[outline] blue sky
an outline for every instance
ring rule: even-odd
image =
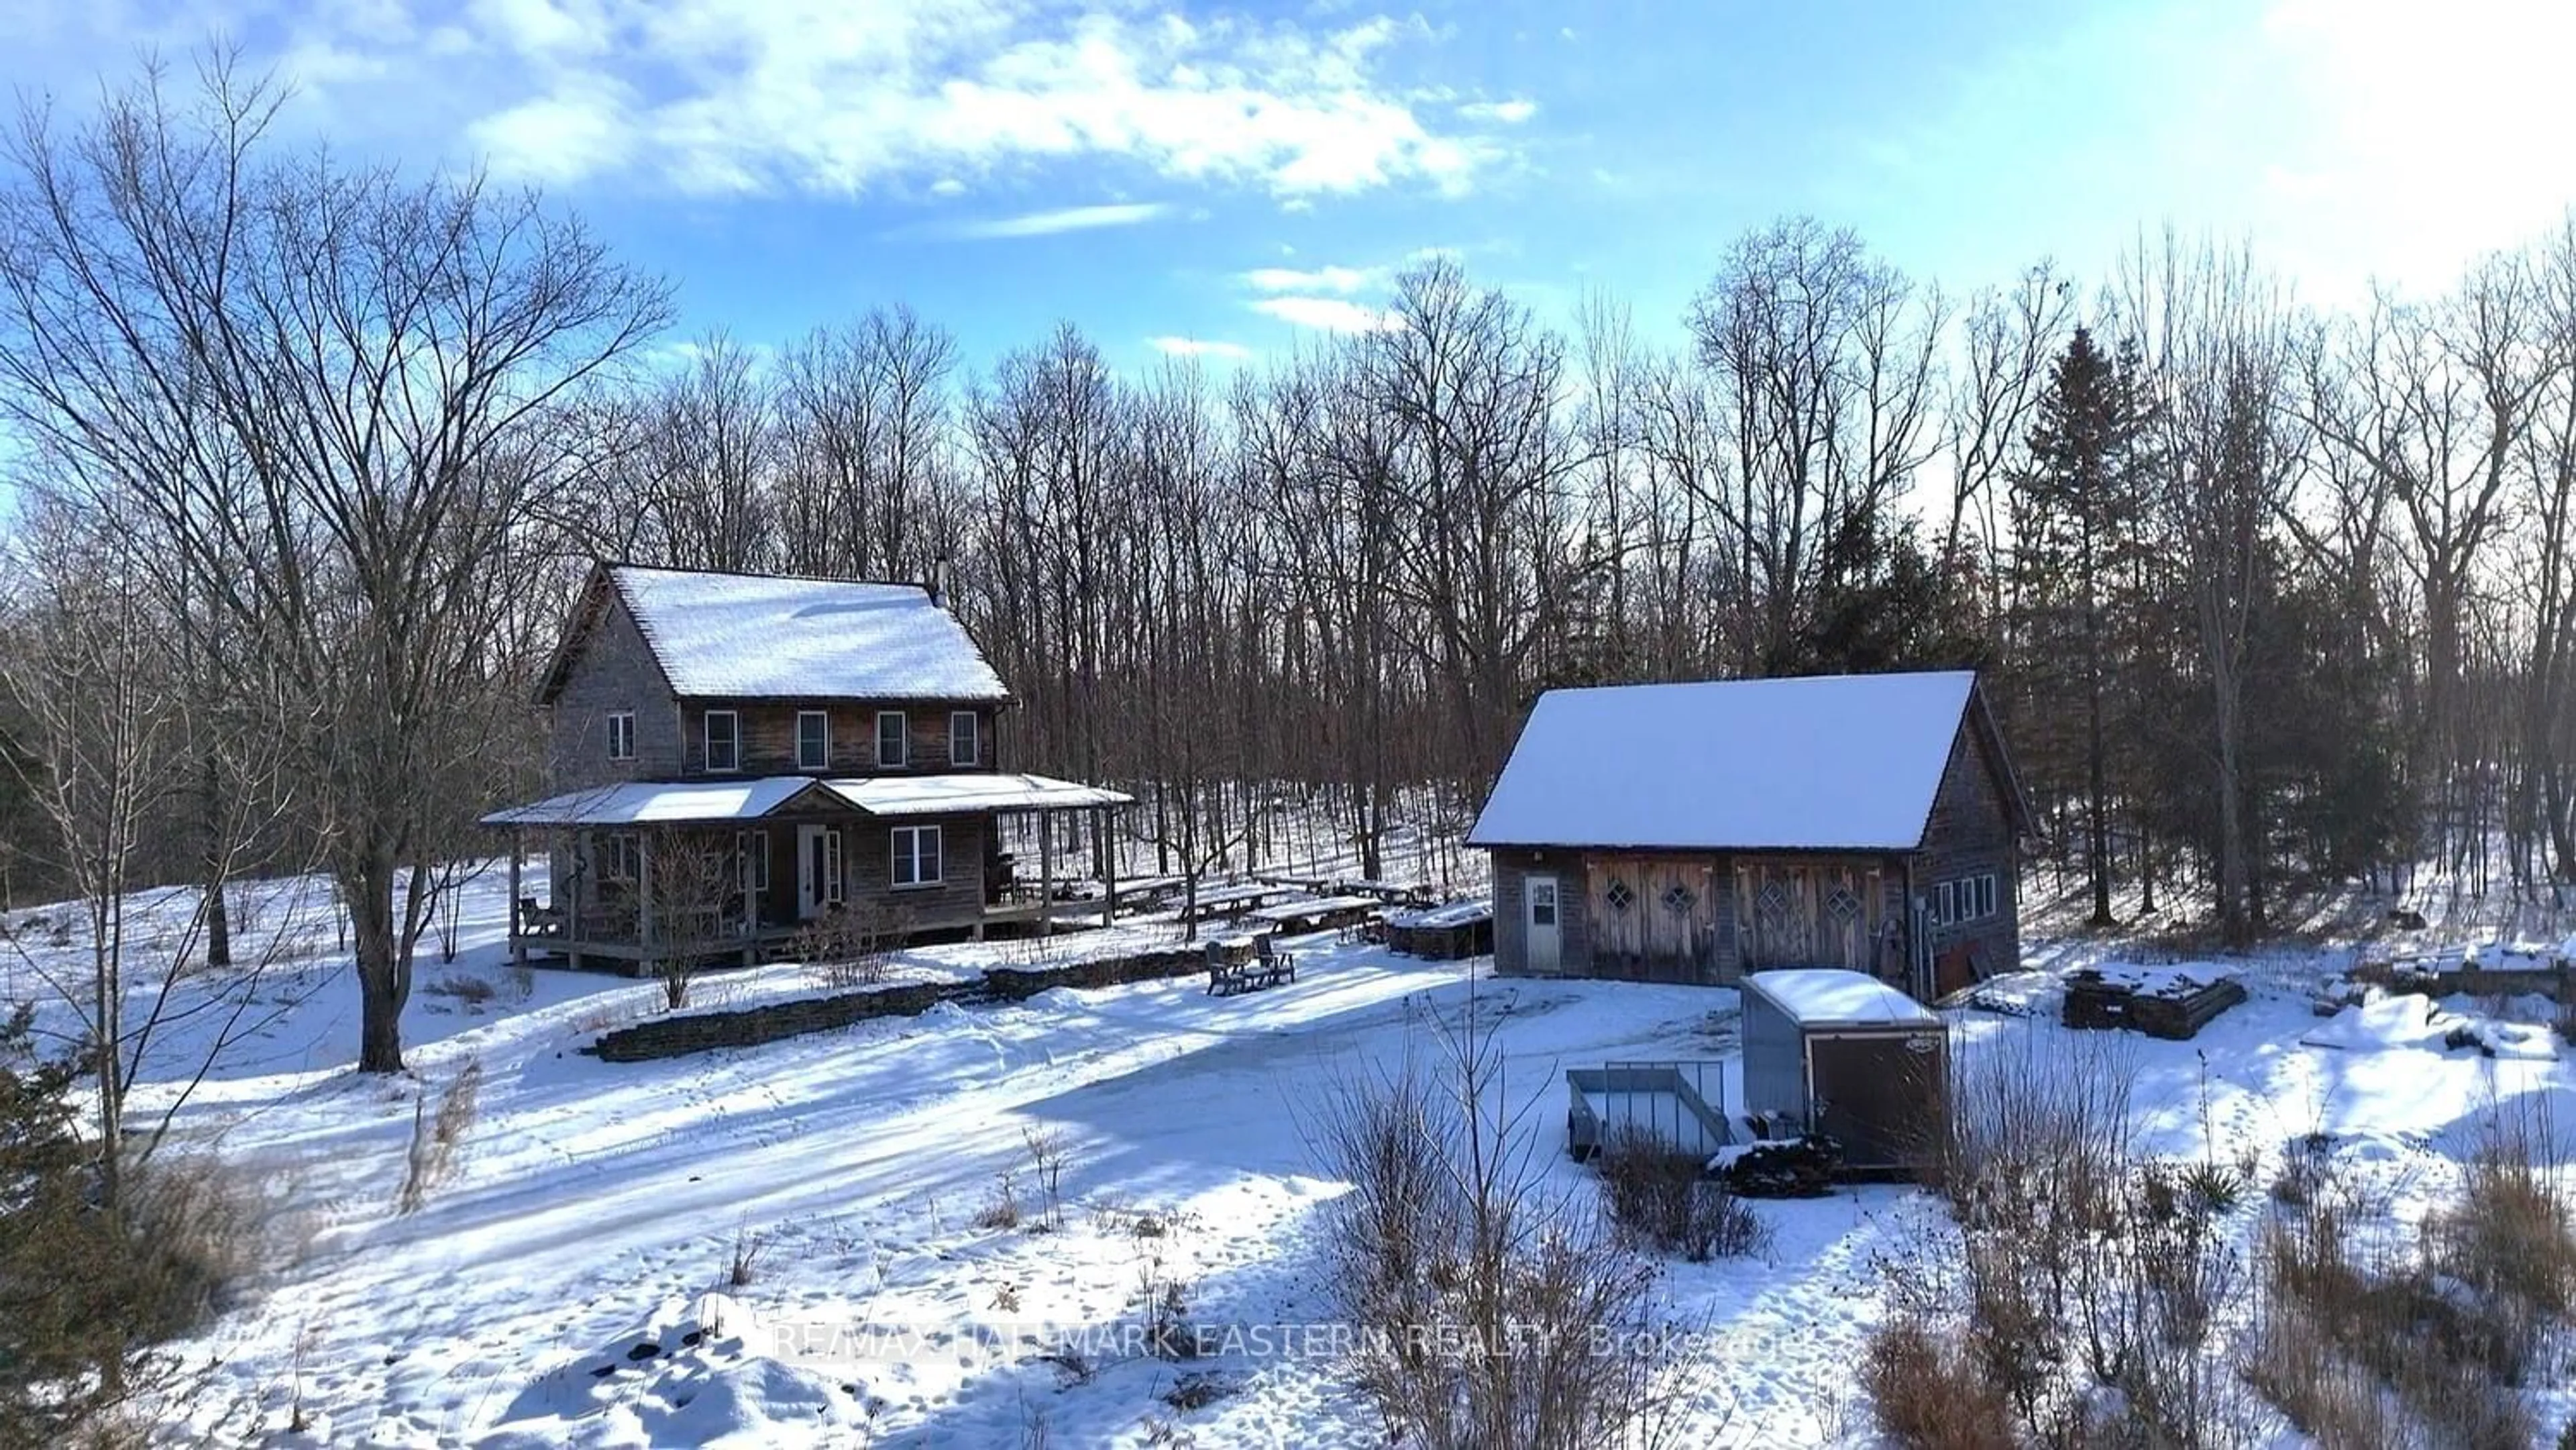
[[[1647,337],[1664,341],[1733,236],[1789,213],[1852,226],[1895,264],[1957,292],[2002,281],[2042,256],[2096,279],[2143,226],[2245,235],[2308,301],[2350,301],[2374,280],[2437,288],[2479,251],[2527,241],[2576,201],[2576,95],[2556,69],[2576,48],[2576,6],[2457,0],[2437,6],[2357,0],[1851,3],[1464,1],[1064,5],[1011,0],[14,0],[0,11],[7,79],[75,107],[150,46],[175,56],[219,33],[297,82],[290,133],[423,166],[483,163],[578,208],[623,255],[674,279],[683,315],[674,340],[718,326],[759,345],[895,300],[954,330],[976,364],[1070,319],[1124,368],[1194,348],[1222,365],[1288,354],[1303,340],[1371,324],[1391,270],[1437,246],[1561,323],[1587,287],[1624,299]]]

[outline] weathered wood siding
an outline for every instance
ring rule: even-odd
[[[1584,859],[1584,897],[1590,953],[1580,969],[1582,975],[1665,982],[1712,983],[1724,980],[1725,961],[1720,952],[1720,903],[1731,894],[1720,878],[1720,858],[1710,853],[1588,853]]]
[[[1525,882],[1530,875],[1552,875],[1558,879],[1560,951],[1559,975],[1587,975],[1590,956],[1589,926],[1584,898],[1585,881],[1582,858],[1578,852],[1555,850],[1502,850],[1494,852],[1496,972],[1503,975],[1529,975]]]
[[[642,634],[621,600],[608,590],[594,625],[583,634],[550,713],[550,788],[560,793],[619,781],[672,778],[684,770],[680,713]],[[610,760],[606,720],[610,714],[629,711],[636,717],[634,760]]]
[[[800,863],[800,826],[832,825],[843,833],[842,863],[845,906],[856,908],[890,902],[908,914],[911,929],[922,930],[977,924],[985,906],[986,818],[975,815],[938,816],[900,823],[941,826],[942,881],[937,886],[895,889],[891,879],[892,829],[898,823],[855,813],[809,813],[765,819],[771,854],[770,890],[765,897],[764,918],[786,923],[797,920]]]
[[[1783,967],[1836,967],[1901,979],[1904,960],[1901,931],[1905,916],[1904,858],[1899,854],[1808,852],[1748,854],[1732,858],[1735,903],[1740,922],[1736,972]],[[1899,934],[1891,938],[1889,923],[1899,924]]]
[[[1933,959],[1964,949],[1977,975],[2017,969],[2019,961],[2018,904],[2018,840],[1995,750],[1971,718],[1961,721],[1915,865],[1916,891],[1932,901],[1942,882],[1967,880],[1989,872],[1997,877],[1996,912],[1990,917],[1931,926],[1927,937]]]
[[[741,766],[731,774],[764,776],[806,773],[857,777],[883,773],[928,774],[996,770],[996,711],[991,704],[853,701],[838,699],[791,700],[690,698],[682,702],[681,714],[686,726],[678,774],[705,775],[705,715],[712,710],[734,710],[739,718]],[[830,765],[825,771],[802,771],[796,756],[797,716],[804,711],[823,710],[830,718]],[[909,754],[905,766],[883,767],[877,755],[876,718],[880,710],[902,710],[906,715]],[[951,711],[972,709],[978,718],[979,753],[974,763],[960,766],[951,760],[949,727]]]

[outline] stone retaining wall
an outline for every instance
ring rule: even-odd
[[[996,967],[970,982],[897,984],[737,1009],[655,1018],[606,1031],[582,1050],[612,1062],[648,1061],[716,1049],[754,1046],[806,1034],[839,1029],[876,1018],[917,1015],[941,1000],[1022,1000],[1057,986],[1094,988],[1191,975],[1205,968],[1204,945],[1192,944],[1048,967]]]

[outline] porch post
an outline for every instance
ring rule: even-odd
[[[586,914],[595,889],[592,879],[594,858],[591,832],[586,826],[574,830],[571,835],[570,858],[575,870],[569,891],[556,890],[555,895],[565,911],[565,948],[568,967],[575,972],[583,969],[584,957],[580,947],[586,936]]]
[[[753,886],[752,856],[756,849],[762,856],[766,867],[767,841],[766,827],[736,831],[737,851],[734,864],[738,873],[742,896],[744,937],[742,965],[748,967],[755,965],[759,935],[758,902]]]
[[[1052,812],[1041,808],[1036,814],[1040,839],[1040,928],[1039,935],[1043,938],[1051,936],[1052,918],[1052,851],[1051,828]]]
[[[1093,829],[1102,846],[1100,854],[1104,863],[1105,901],[1102,923],[1104,929],[1114,927],[1117,907],[1117,842],[1113,833],[1108,829],[1114,807],[1103,805],[1093,812]]]
[[[511,928],[509,938],[511,960],[514,968],[524,968],[528,962],[524,934],[528,924],[521,917],[522,883],[523,827],[513,824],[510,834],[511,847],[508,872],[509,906]]]
[[[637,833],[638,849],[637,919],[639,950],[648,953],[652,943],[652,880],[654,831],[640,829]],[[639,957],[639,970],[643,961]]]

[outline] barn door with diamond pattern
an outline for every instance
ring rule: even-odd
[[[1788,858],[1751,858],[1739,860],[1736,876],[1737,908],[1744,969],[1827,966],[1875,973],[1877,936],[1880,928],[1882,881],[1877,869],[1864,863]]]
[[[1818,867],[1817,927],[1818,964],[1875,974],[1877,965],[1876,939],[1878,934],[1880,886],[1878,873],[1858,866]]]

